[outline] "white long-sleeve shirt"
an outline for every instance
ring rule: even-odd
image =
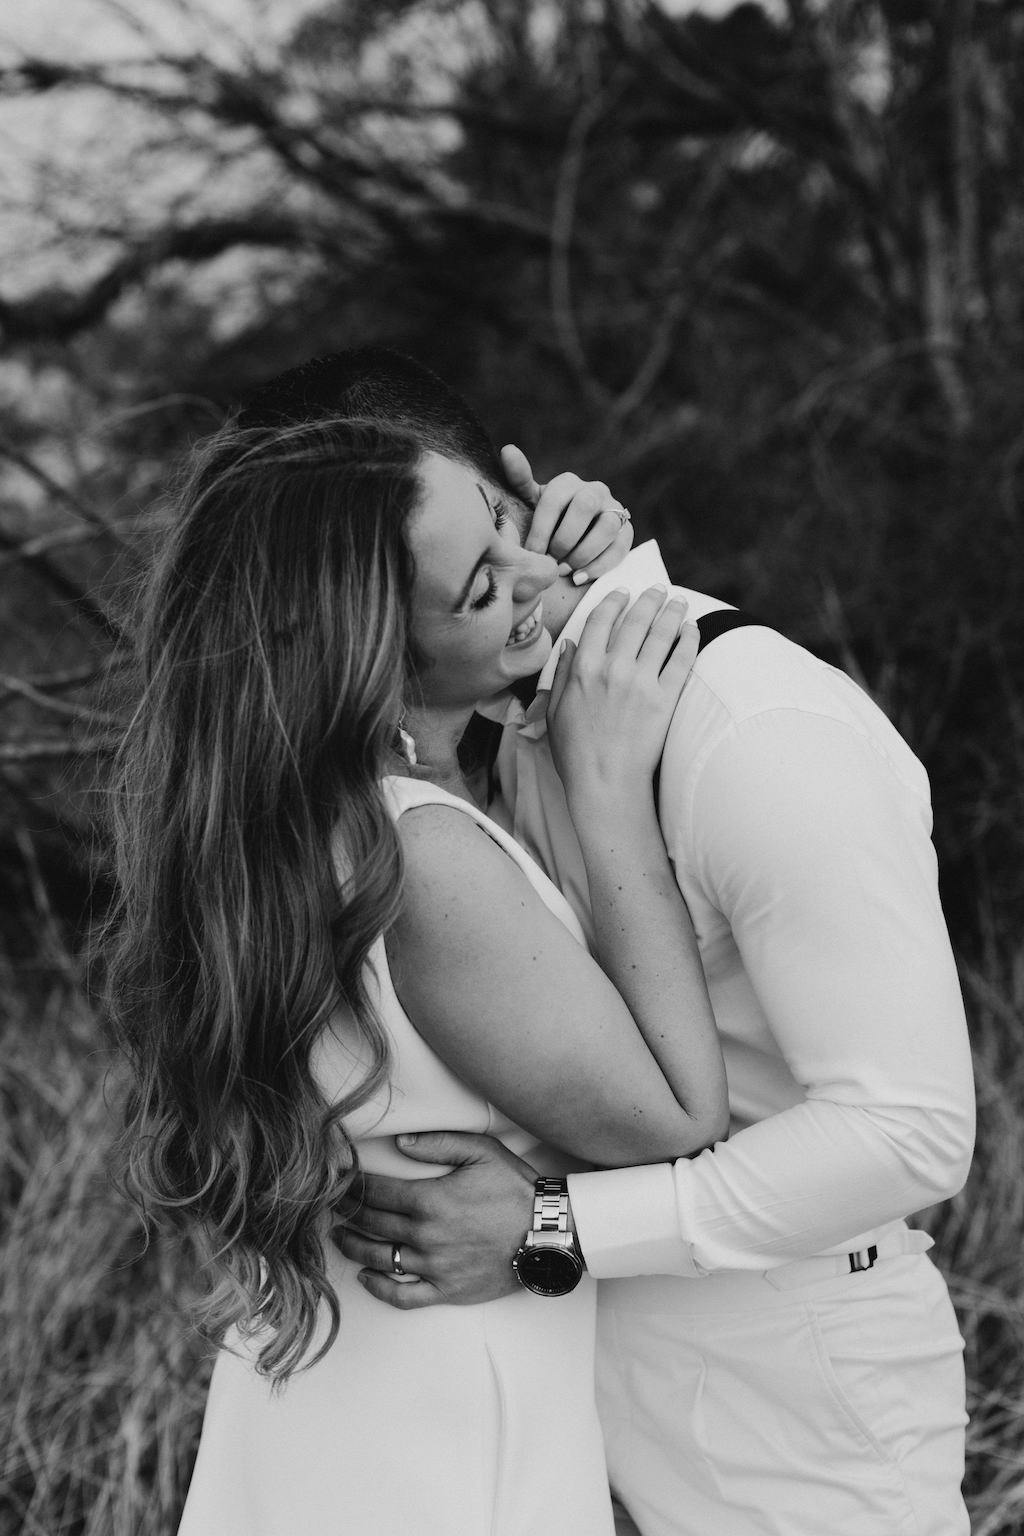
[[[959,984],[938,897],[928,781],[924,769],[877,706],[847,677],[771,630],[744,626],[721,636],[699,654],[670,727],[660,777],[659,818],[677,880],[695,926],[728,1071],[732,1131],[729,1141],[677,1163],[574,1175],[569,1184],[579,1240],[591,1272],[600,1278],[655,1273],[698,1276],[720,1269],[766,1269],[812,1255],[866,1247],[882,1227],[953,1194],[965,1181],[974,1140],[974,1101],[969,1047]],[[590,926],[585,868],[548,746],[543,716],[554,657],[523,725],[506,728],[497,762],[512,829],[566,894],[586,928]],[[588,612],[613,585],[636,594],[667,577],[657,547],[650,542],[590,589],[563,633],[577,639]],[[701,594],[675,587],[688,600],[691,620],[725,605]]]

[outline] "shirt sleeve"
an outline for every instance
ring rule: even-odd
[[[844,721],[788,708],[766,712],[733,727],[709,755],[692,790],[665,818],[668,847],[687,845],[700,886],[729,923],[746,971],[788,1068],[805,1090],[806,1101],[737,1132],[729,1142],[672,1165],[573,1176],[570,1195],[582,1250],[595,1276],[665,1273],[700,1275],[719,1269],[765,1269],[826,1250],[953,1194],[965,1180],[974,1143],[974,1099],[967,1031],[957,974],[939,901],[928,801],[897,772],[880,747]]]

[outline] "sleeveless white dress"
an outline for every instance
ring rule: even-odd
[[[566,1298],[542,1298],[523,1291],[490,1303],[399,1312],[370,1297],[355,1280],[356,1267],[328,1243],[330,1273],[341,1307],[341,1331],[327,1356],[274,1393],[249,1363],[257,1350],[230,1334],[214,1365],[201,1442],[178,1536],[612,1536],[613,1520],[594,1392],[595,1287],[588,1275]],[[400,1155],[393,1138],[403,1132],[444,1129],[489,1132],[545,1173],[572,1166],[564,1155],[542,1147],[458,1079],[421,1039],[397,999],[381,938],[370,956],[377,1004],[394,1048],[390,1087],[346,1121],[365,1170],[411,1177],[433,1177],[445,1170]],[[382,786],[393,817],[412,807],[439,801],[470,815],[518,864],[546,905],[583,942],[577,919],[555,886],[504,831],[471,805],[428,783],[391,777]],[[318,1045],[313,1068],[328,1099],[336,1100],[360,1073],[360,1050],[349,1019],[338,1017]]]

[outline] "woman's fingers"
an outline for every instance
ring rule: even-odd
[[[553,548],[552,551],[575,571],[586,570],[589,580],[594,578],[594,567],[600,559],[610,557],[612,550],[622,550],[618,557],[622,557],[632,542],[632,528],[628,521],[624,523],[617,502],[610,505],[606,502],[581,530],[578,540],[563,554]],[[576,527],[571,524],[566,533],[566,539],[572,537]],[[613,560],[607,568],[612,569],[617,560]]]
[[[627,521],[619,527],[611,542],[596,558],[592,558],[582,569],[577,569],[574,576],[576,584],[593,581],[613,570],[618,566],[629,552],[633,544],[635,531],[632,523]],[[567,562],[563,562],[565,569],[560,568],[563,574],[568,574],[572,568]]]
[[[562,642],[552,680],[547,709],[549,715],[556,713],[570,675],[573,656],[576,650],[575,643],[567,640]]]
[[[530,508],[535,507],[544,489],[535,479],[530,462],[524,452],[515,444],[507,444],[500,449],[500,458],[503,471],[510,489]],[[539,546],[539,552],[543,552],[546,546]],[[527,547],[534,549],[534,545],[528,543]]]
[[[655,586],[645,590],[621,616],[611,633],[608,644],[609,656],[643,668],[647,672],[660,673],[678,640],[683,626],[688,605],[685,599],[669,596],[666,587]]]
[[[603,482],[581,482],[576,476],[564,475],[549,483],[538,505],[538,511],[550,500],[553,516],[556,497],[563,505],[550,539],[549,552],[574,570],[581,569],[594,560],[614,541],[623,525],[625,510]]]
[[[700,646],[700,630],[695,623],[687,621],[682,624],[676,643],[667,660],[661,673],[663,683],[678,695],[690,674]]]
[[[662,617],[668,596],[667,587],[653,586],[641,593],[622,615],[611,636],[608,648],[612,659],[635,666],[647,645],[646,660],[650,661],[653,654],[650,644],[650,636],[662,633],[665,627]]]
[[[617,625],[628,605],[630,594],[626,588],[615,588],[596,605],[587,617],[578,641],[577,656],[581,666],[602,662],[608,650]]]
[[[624,510],[603,482],[584,482],[577,475],[567,472],[556,476],[539,490],[525,547],[533,551],[549,553],[574,571],[598,559],[617,540],[623,525]]]
[[[628,590],[617,587],[596,606],[588,617],[580,636],[578,649],[581,665],[596,665],[604,658],[625,659],[659,674],[676,648],[685,625],[685,617],[688,607],[685,598],[669,597],[666,587],[654,586],[647,589],[630,604]],[[564,651],[559,660],[556,676],[563,668],[567,679],[568,669]],[[691,655],[685,664],[687,673],[692,663]]]
[[[526,546],[530,550],[549,553],[557,559],[565,559],[587,531],[610,496],[607,487],[598,482],[585,482],[569,471],[556,476],[544,486],[536,503]]]
[[[604,482],[585,481],[569,471],[558,475],[545,485],[537,481],[528,458],[516,444],[506,444],[499,452],[507,485],[533,512],[524,545],[529,551],[549,553],[560,562],[561,575],[575,574],[590,581],[616,567],[632,547],[634,534],[625,509]]]
[[[683,628],[688,605],[684,599],[670,598],[653,618],[641,642],[637,655],[638,664],[662,677],[664,669],[675,650]]]

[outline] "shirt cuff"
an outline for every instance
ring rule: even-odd
[[[681,1237],[673,1169],[670,1163],[569,1175],[569,1195],[578,1244],[590,1273],[596,1278],[618,1278],[649,1274],[667,1274],[696,1277],[704,1273],[694,1260],[690,1245]]]

